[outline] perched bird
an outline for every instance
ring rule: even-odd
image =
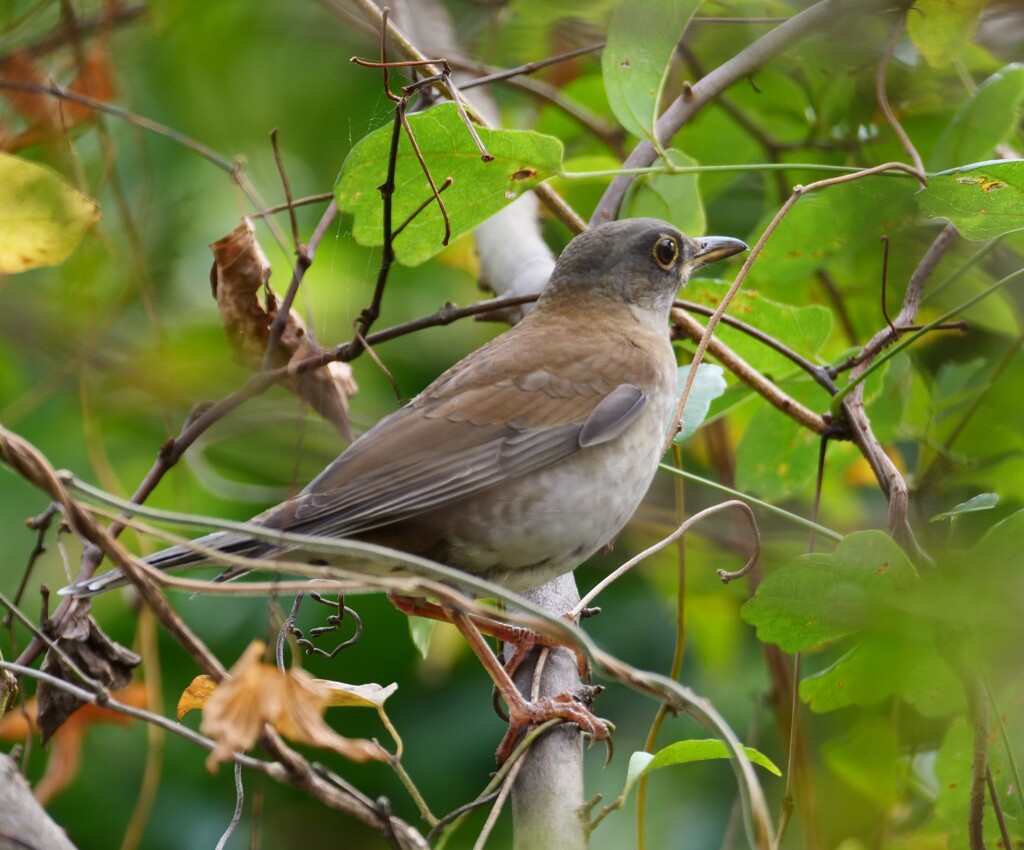
[[[410,402],[362,435],[296,496],[253,519],[269,529],[374,542],[426,557],[515,590],[536,586],[575,568],[613,539],[635,511],[654,477],[675,399],[676,361],[666,324],[674,295],[696,268],[747,249],[742,241],[726,237],[689,238],[667,222],[645,218],[606,223],[579,235],[564,249],[535,307],[516,325],[451,367]],[[303,555],[236,532],[215,532],[195,541],[206,548],[251,557]],[[181,544],[148,557],[154,568],[167,569],[212,562]],[[126,582],[117,569],[65,589],[78,597],[99,593]]]
[[[635,511],[654,477],[675,400],[677,362],[669,340],[668,315],[676,292],[696,268],[745,250],[743,241],[726,237],[689,238],[667,222],[645,218],[602,224],[576,237],[563,251],[535,307],[518,324],[454,365],[409,403],[358,438],[299,494],[253,519],[269,529],[368,541],[419,555],[516,590],[536,586],[574,569],[615,537]],[[596,738],[608,737],[609,727],[568,694],[526,702],[465,613],[447,612],[487,669],[509,708],[510,728],[498,752],[499,762],[507,757],[524,727],[556,716],[569,720]],[[235,532],[215,532],[196,541],[205,548],[250,557],[304,557],[302,552]],[[154,567],[165,569],[213,562],[186,546],[173,546],[146,559]],[[65,588],[66,593],[89,597],[125,582],[118,569]]]

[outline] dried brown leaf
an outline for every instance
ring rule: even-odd
[[[211,274],[212,288],[228,338],[238,357],[253,370],[261,368],[272,322],[277,314],[279,301],[268,285],[271,267],[256,237],[252,221],[246,217],[236,229],[210,246],[215,258]],[[292,376],[284,382],[286,388],[312,407],[348,440],[354,439],[348,417],[348,401],[358,390],[349,364],[334,362],[323,368]],[[297,313],[292,309],[278,344],[272,366],[279,367],[291,365],[322,352],[314,334],[305,326]],[[265,306],[259,302],[260,289],[265,291]]]
[[[84,613],[76,615],[70,613],[61,620],[58,634],[53,637],[55,643],[80,670],[109,690],[125,688],[131,682],[132,670],[141,663],[141,657],[107,637],[92,617]],[[82,701],[62,688],[41,680],[37,693],[39,707],[38,722],[42,741],[44,745],[66,719],[83,705]],[[63,658],[50,648],[41,666],[41,670],[64,681],[80,685],[80,680]]]
[[[228,678],[206,697],[200,731],[216,741],[216,747],[206,761],[211,772],[223,761],[230,759],[233,753],[249,749],[259,738],[268,723],[289,739],[336,752],[354,761],[384,760],[389,757],[385,750],[371,740],[346,738],[337,734],[324,721],[322,715],[329,702],[329,691],[305,672],[294,669],[283,675],[276,667],[260,662],[266,646],[260,641],[254,641],[231,670]]]

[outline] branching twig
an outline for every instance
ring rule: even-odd
[[[707,330],[696,320],[681,310],[673,310],[671,316],[674,325],[695,343],[707,339],[706,349],[710,354],[745,384],[755,390],[773,406],[803,426],[818,434],[825,433],[831,426],[831,420],[815,413],[787,394],[775,383],[755,369],[716,337],[707,338]],[[822,370],[813,369],[812,374],[818,375]],[[691,373],[697,371],[691,367]]]
[[[574,619],[579,617],[583,609],[587,608],[601,592],[638,564],[675,542],[693,526],[707,517],[726,509],[739,508],[751,526],[752,553],[742,568],[736,571],[717,570],[720,579],[726,584],[746,574],[756,562],[760,552],[760,536],[753,512],[747,504],[738,500],[730,500],[709,507],[695,514],[684,521],[669,535],[620,566],[599,582],[585,595],[570,613]]]
[[[864,383],[858,380],[867,370],[871,359],[865,359],[850,372],[850,382],[853,388],[842,402],[844,417],[853,430],[853,438],[868,461],[889,503],[887,524],[890,534],[920,561],[925,562],[927,558],[917,543],[908,520],[909,491],[904,477],[874,435],[864,408]],[[952,246],[958,234],[951,224],[943,228],[928,249],[912,275],[905,293],[903,305],[895,321],[897,327],[912,323],[917,313],[925,286],[942,257]],[[869,341],[864,350],[896,340],[888,326]]]
[[[401,31],[390,21],[385,21],[382,11],[372,0],[354,0],[369,20],[373,21],[378,28],[385,25],[387,33],[395,42],[402,53],[410,59],[420,62],[429,61]],[[533,189],[537,197],[574,233],[579,233],[586,229],[586,224],[548,184],[540,184]],[[487,127],[487,122],[483,120],[470,101],[450,86],[450,80],[447,93],[452,100],[461,100],[464,108],[468,108],[479,125]],[[441,85],[441,69],[435,65],[428,64],[423,67],[426,74],[436,78],[436,84]]]
[[[832,24],[846,14],[855,13],[861,16],[890,6],[889,0],[820,0],[816,4],[796,14],[693,84],[665,110],[655,125],[656,143],[642,141],[625,161],[624,168],[648,167],[656,161],[658,149],[667,147],[673,135],[705,105],[735,82],[748,76],[771,59],[816,30]],[[591,223],[614,220],[634,176],[624,175],[614,179],[591,216]]]

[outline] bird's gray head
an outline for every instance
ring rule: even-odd
[[[655,312],[666,317],[676,292],[685,283],[692,272],[701,266],[735,254],[748,248],[741,240],[725,237],[690,238],[669,223],[654,218],[639,218],[612,222],[596,226],[573,239],[559,257],[538,306],[545,302],[569,298],[582,302],[595,298],[614,300]]]

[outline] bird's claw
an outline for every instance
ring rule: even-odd
[[[496,753],[496,759],[499,765],[504,763],[511,755],[522,736],[529,727],[538,725],[552,719],[562,719],[578,726],[581,732],[589,736],[591,741],[600,740],[609,741],[615,725],[594,715],[589,709],[570,694],[564,693],[556,696],[541,698],[532,702],[524,701],[510,707],[509,714],[510,718],[509,727]]]

